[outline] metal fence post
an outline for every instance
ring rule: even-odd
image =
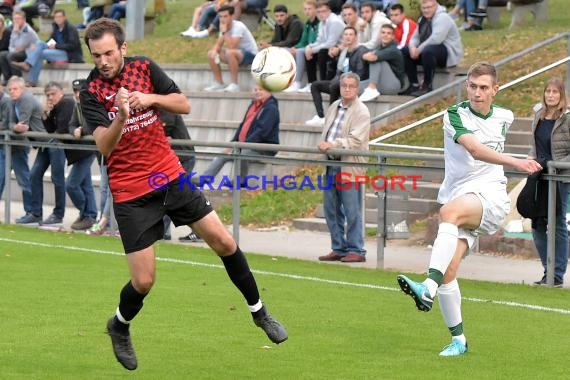
[[[377,195],[377,259],[376,268],[380,269],[384,269],[384,250],[386,243],[386,211],[387,197],[386,184],[384,184],[383,190],[378,190],[374,193]],[[377,159],[379,168],[378,172],[381,176],[384,172],[384,168],[383,164],[386,162],[386,158],[379,155]]]
[[[144,36],[144,18],[146,7],[146,1],[150,0],[132,0],[127,2],[126,13],[127,17],[126,18],[126,37],[127,41],[142,39]]]
[[[233,169],[234,174],[232,196],[232,220],[233,236],[237,244],[239,244],[240,216],[240,190],[236,190],[241,184],[241,160],[240,155],[241,149],[234,145],[232,153],[234,154],[233,165]]]
[[[556,203],[557,183],[555,179],[549,178],[548,181],[549,185],[548,198],[547,243],[547,255],[546,278],[546,282],[548,286],[554,286],[555,254],[556,216]],[[548,161],[548,174],[555,174],[556,170],[551,163],[553,161]]]

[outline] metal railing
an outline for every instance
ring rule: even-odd
[[[501,86],[500,90],[506,89],[570,61],[570,32],[564,32],[545,40],[517,53],[496,62],[495,65],[497,68],[502,66],[550,44],[562,39],[566,39],[568,56],[553,63]],[[373,118],[371,122],[373,124],[377,123],[382,120],[423,102],[432,97],[441,96],[447,91],[455,87],[457,89],[456,96],[458,102],[461,98],[461,92],[465,79],[461,78],[419,97],[395,107]],[[386,147],[383,141],[443,116],[445,113],[445,110],[426,117],[413,123],[381,136],[370,141],[370,145],[378,147]],[[570,64],[567,65],[566,86],[567,90],[570,90]],[[413,149],[421,149],[424,147],[413,147]],[[389,146],[394,148],[394,145]]]
[[[358,151],[342,149],[329,150],[329,154],[341,156],[357,156],[366,157],[370,162],[362,164],[327,160],[323,154],[316,148],[309,148],[294,146],[232,142],[233,143],[210,142],[194,140],[170,140],[172,148],[189,146],[213,148],[232,148],[232,153],[221,153],[200,151],[176,150],[177,155],[184,156],[194,155],[198,158],[227,157],[232,158],[234,176],[240,175],[241,161],[246,160],[270,164],[292,166],[308,165],[331,166],[358,166],[367,169],[373,168],[376,173],[382,175],[389,169],[403,170],[413,168],[422,172],[431,171],[443,172],[442,164],[444,155],[438,154],[389,152],[381,151]],[[0,131],[0,142],[5,154],[5,165],[4,169],[6,181],[4,223],[9,224],[11,220],[10,212],[12,196],[10,183],[11,173],[11,151],[13,146],[53,147],[65,149],[73,149],[96,150],[92,136],[83,137],[82,144],[64,142],[75,139],[70,135],[49,134],[37,132],[26,132],[25,136],[34,141],[16,140],[12,139],[19,135],[6,131]],[[385,187],[379,191],[374,191],[377,198],[377,268],[384,268],[384,250],[388,236],[386,220],[388,192],[389,188]],[[240,215],[240,190],[232,191],[232,231],[235,239],[239,242]],[[245,155],[240,152],[244,149],[250,149],[260,151],[278,151],[282,153],[295,153],[294,157],[255,155]],[[410,160],[426,162],[438,162],[433,166],[427,165],[422,167],[391,162],[393,160]]]

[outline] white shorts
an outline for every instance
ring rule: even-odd
[[[478,197],[482,205],[483,211],[480,225],[474,230],[459,228],[458,234],[458,238],[466,240],[470,249],[472,248],[478,235],[491,235],[498,231],[504,222],[506,216],[510,210],[510,199],[506,192],[501,191],[499,192],[472,193]]]

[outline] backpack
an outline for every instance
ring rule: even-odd
[[[526,183],[519,195],[516,202],[516,207],[519,214],[525,218],[533,219],[543,217],[547,217],[548,213],[548,188],[549,186],[548,181],[539,179],[542,175],[543,171],[539,171],[528,176]]]

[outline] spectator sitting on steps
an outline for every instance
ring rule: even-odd
[[[24,72],[28,72],[27,80],[33,86],[37,85],[44,60],[53,63],[57,63],[64,64],[69,62],[74,63],[84,63],[83,56],[78,30],[66,19],[65,11],[59,9],[54,11],[54,21],[52,25],[52,32],[48,41],[38,41],[32,49],[31,47],[24,62],[11,62],[12,66],[16,67]]]
[[[295,46],[299,41],[303,32],[303,22],[299,19],[297,15],[289,15],[287,7],[281,4],[279,4],[274,7],[273,13],[275,18],[276,24],[273,37],[270,42],[263,42],[259,44],[261,49],[271,46],[283,47],[288,48]]]
[[[258,51],[258,48],[254,37],[244,24],[240,21],[231,19],[235,9],[230,6],[224,6],[219,9],[218,14],[220,18],[220,35],[214,47],[208,51],[208,58],[209,64],[214,76],[214,83],[204,89],[207,91],[217,91],[236,92],[240,91],[238,83],[238,71],[240,66],[250,65]],[[227,63],[231,78],[231,83],[226,86],[223,82],[220,64],[222,62]]]

